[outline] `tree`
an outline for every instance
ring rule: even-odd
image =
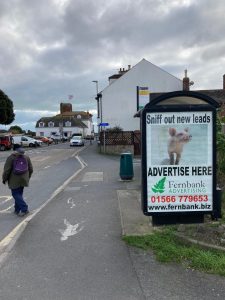
[[[15,115],[13,109],[13,103],[8,97],[1,89],[0,92],[0,124],[7,125],[11,124],[14,120],[15,119]]]
[[[116,126],[112,128],[109,128],[105,131],[114,132],[122,132],[123,130],[120,126]]]
[[[225,154],[224,156],[225,150],[225,135],[222,129],[223,125],[225,122],[225,105],[222,105],[218,114],[217,115],[217,136],[216,140],[217,152],[217,182],[221,189],[222,188],[223,189],[225,185]]]
[[[12,126],[9,128],[9,131],[13,134],[20,134],[24,133],[24,132],[21,127],[20,127],[16,125]]]

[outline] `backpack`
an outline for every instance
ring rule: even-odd
[[[13,173],[17,175],[20,175],[26,173],[28,170],[28,163],[26,158],[22,155],[19,155],[14,159],[13,164]]]

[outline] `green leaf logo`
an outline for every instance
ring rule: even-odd
[[[165,186],[165,183],[166,177],[164,177],[158,181],[152,188],[152,191],[156,193],[163,193],[165,189],[164,184]]]

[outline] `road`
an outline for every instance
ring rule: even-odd
[[[127,246],[121,239],[121,222],[117,194],[118,190],[126,192],[126,183],[119,181],[119,157],[99,155],[94,145],[83,150],[79,155],[87,165],[66,185],[64,190],[57,194],[51,202],[41,210],[29,223],[1,266],[0,271],[0,300],[7,300],[118,300],[209,300],[216,299],[223,300],[225,293],[225,281],[223,277],[205,274],[176,264],[163,264],[156,261],[152,251],[147,252]],[[43,195],[49,196],[52,191],[49,187],[57,186],[57,182],[71,175],[75,170],[80,168],[79,163],[74,161],[75,153],[65,145],[60,146],[47,150],[45,154],[31,153],[37,171],[30,189],[34,195],[35,203],[31,201],[30,205],[35,208],[43,202],[43,196],[39,197],[34,190],[40,179],[39,187],[49,192],[41,191]],[[60,162],[55,164],[50,153],[57,153]],[[50,156],[46,160],[49,164],[43,163],[42,158]],[[15,218],[12,214],[8,214],[8,218]],[[65,169],[69,169],[68,174],[65,174]],[[51,168],[53,173],[47,172]],[[35,160],[40,157],[35,164]],[[62,171],[63,175],[58,175]],[[133,192],[129,188],[129,193]]]
[[[34,211],[47,201],[51,196],[63,183],[66,180],[81,167],[79,162],[76,158],[76,154],[83,148],[71,148],[67,142],[60,144],[35,148],[27,148],[26,152],[30,157],[32,161],[34,169],[34,172],[30,182],[30,187],[24,189],[24,196],[29,206],[29,211]],[[14,209],[14,202],[12,198],[11,193],[7,186],[1,183],[0,196],[0,241],[22,220],[20,218],[16,218],[12,213]],[[11,151],[0,151],[0,173],[2,174],[4,163],[6,159],[11,153]]]

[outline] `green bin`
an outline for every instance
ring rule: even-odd
[[[133,163],[132,154],[130,153],[121,153],[120,162],[120,176],[122,180],[130,180],[132,179],[134,175],[133,168]]]

